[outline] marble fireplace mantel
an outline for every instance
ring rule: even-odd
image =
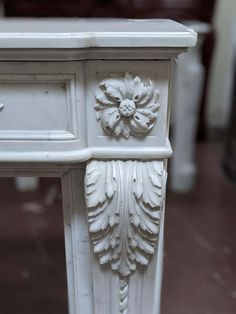
[[[62,179],[69,313],[74,314],[132,314],[159,313],[162,269],[164,213],[167,170],[167,159],[172,152],[168,137],[170,107],[172,95],[172,76],[175,60],[180,53],[195,45],[197,37],[193,30],[171,20],[121,20],[117,19],[95,20],[58,19],[31,20],[3,19],[0,23],[0,176],[56,176]]]

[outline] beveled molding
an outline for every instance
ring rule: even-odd
[[[137,48],[133,49],[129,48],[98,48],[66,49],[61,48],[59,49],[42,49],[38,48],[30,49],[26,49],[22,48],[18,49],[11,49],[7,48],[3,49],[0,49],[0,61],[58,61],[68,61],[91,60],[104,59],[111,60],[115,59],[120,60],[124,59],[131,60],[145,59],[154,60],[168,60],[173,58],[177,58],[180,53],[187,51],[187,48],[181,48],[176,47],[172,48],[149,48],[148,50],[145,48]]]
[[[143,267],[147,267],[157,247],[162,209],[165,201],[166,177],[165,165],[163,161],[146,161],[130,160],[126,161],[118,160],[103,161],[93,160],[87,163],[85,181],[85,193],[90,237],[94,252],[98,257],[100,265],[109,264],[113,272],[119,276],[119,307],[120,313],[128,313],[129,281],[131,274],[135,272],[138,266]]]
[[[96,147],[87,147],[76,150],[60,151],[32,151],[29,145],[29,151],[27,151],[27,147],[25,142],[25,152],[18,151],[20,152],[15,151],[1,152],[0,157],[0,163],[28,162],[32,162],[32,165],[38,163],[42,163],[47,164],[51,163],[64,164],[74,164],[87,161],[91,159],[101,159],[105,160],[112,159],[125,159],[123,160],[132,159],[149,160],[164,159],[169,158],[172,154],[172,149],[168,139],[166,145],[161,147],[145,147],[145,149],[138,147]],[[21,141],[14,143],[16,149],[22,145]]]

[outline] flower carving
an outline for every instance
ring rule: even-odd
[[[138,76],[134,76],[127,72],[123,76],[115,75],[108,79],[103,80],[98,86],[95,93],[96,102],[95,109],[97,112],[97,120],[100,120],[103,128],[107,134],[118,137],[122,136],[128,139],[130,134],[137,137],[143,136],[149,132],[152,129],[156,122],[160,105],[157,101],[159,97],[159,91],[154,86],[151,80],[141,78]]]

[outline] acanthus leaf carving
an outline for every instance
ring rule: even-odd
[[[138,264],[147,266],[151,257],[155,251],[159,230],[161,211],[164,198],[166,177],[163,162],[159,161],[112,161],[98,161],[94,160],[89,162],[87,166],[85,183],[89,230],[92,243],[94,248],[94,252],[99,256],[100,264],[105,264],[110,263],[112,269],[117,272],[123,277],[129,276],[136,268]]]
[[[110,264],[112,270],[119,274],[120,291],[119,292],[119,314],[128,314],[128,297],[129,277],[132,272],[136,270],[137,264],[147,266],[156,249],[162,208],[165,197],[166,173],[163,161],[123,161],[119,160],[105,161],[92,160],[87,164],[85,181],[86,201],[90,236],[94,249],[94,253],[98,255],[100,264]]]
[[[98,86],[95,92],[96,103],[95,107],[97,119],[101,121],[102,127],[106,133],[112,136],[118,137],[122,136],[128,139],[130,134],[137,137],[141,137],[147,134],[154,126],[157,120],[158,112],[160,106],[158,102],[159,92],[155,87],[153,82],[149,79],[144,78],[125,72],[123,76],[118,74],[113,74],[113,77],[103,80]]]

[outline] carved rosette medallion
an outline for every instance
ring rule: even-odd
[[[118,137],[122,136],[128,139],[130,135],[138,137],[144,136],[152,129],[156,122],[158,114],[158,110],[160,106],[158,102],[159,92],[155,87],[151,80],[132,75],[127,71],[123,76],[116,74],[109,78],[102,81],[98,86],[95,92],[96,103],[95,108],[97,115],[97,120],[100,120],[102,127],[107,134],[113,136]]]
[[[161,215],[165,194],[166,173],[162,161],[122,161],[118,160],[106,161],[100,161],[94,160],[87,163],[85,183],[86,198],[90,238],[93,245],[95,254],[99,257],[100,264],[110,264],[112,270],[118,273],[120,277],[120,313],[127,313],[128,301],[128,279],[132,272],[136,270],[138,264],[142,266],[147,266],[156,249]]]

